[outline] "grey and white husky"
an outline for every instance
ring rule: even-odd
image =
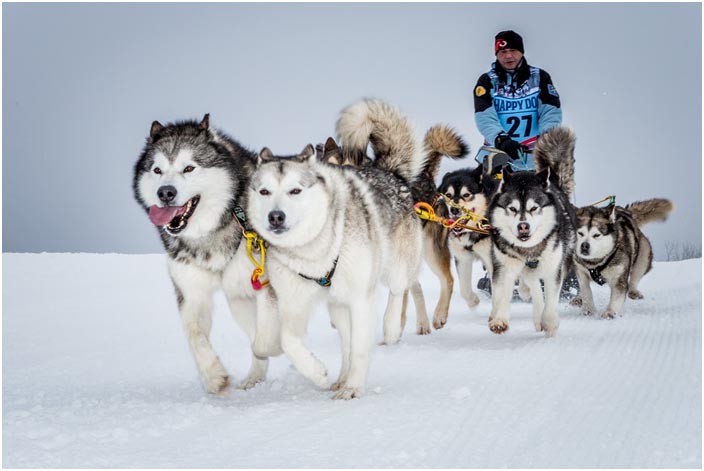
[[[230,377],[215,352],[209,339],[212,321],[213,296],[216,289],[223,288],[235,319],[253,340],[256,326],[255,292],[249,282],[253,267],[247,256],[241,224],[234,214],[243,214],[246,206],[246,189],[255,166],[256,155],[223,133],[209,127],[209,118],[206,114],[201,122],[185,121],[164,126],[154,120],[144,148],[134,168],[133,187],[135,198],[148,213],[151,221],[157,228],[168,257],[168,269],[175,288],[177,301],[186,335],[198,369],[208,392],[221,393],[229,386]],[[269,360],[253,357],[250,372],[240,387],[248,388],[265,378]]]
[[[651,244],[640,228],[646,223],[666,220],[669,213],[673,208],[671,201],[664,199],[652,199],[633,203],[623,207],[613,205],[603,208],[588,206],[577,209],[577,244],[575,257],[580,288],[580,294],[571,304],[581,305],[585,314],[596,313],[590,284],[592,280],[601,285],[608,284],[611,290],[609,304],[605,311],[600,315],[604,318],[614,318],[620,311],[627,296],[632,299],[642,299],[643,295],[638,289],[638,285],[643,276],[651,269],[653,256]]]
[[[541,135],[534,150],[536,172],[504,172],[498,191],[492,199],[487,214],[492,228],[492,307],[489,323],[490,329],[496,333],[504,333],[509,327],[509,310],[514,284],[518,277],[529,288],[533,304],[533,320],[536,331],[544,331],[548,337],[554,336],[559,327],[558,306],[561,285],[565,276],[571,270],[576,239],[575,220],[575,211],[569,200],[574,184],[573,176],[575,135],[565,127],[557,127]],[[540,280],[544,282],[544,297],[541,293]]]
[[[343,147],[364,154],[370,140],[375,154],[374,163],[358,167],[330,165],[316,158],[314,146],[309,145],[294,158],[275,158],[267,147],[261,151],[259,164],[250,186],[248,212],[254,228],[268,242],[267,267],[276,296],[258,305],[259,311],[279,310],[281,321],[281,347],[298,370],[321,388],[330,387],[326,368],[304,344],[303,337],[315,302],[326,300],[332,322],[340,334],[342,356],[340,376],[331,387],[337,400],[359,397],[364,392],[375,328],[375,293],[379,284],[385,284],[390,291],[384,322],[384,340],[393,344],[400,336],[402,296],[417,280],[421,260],[422,234],[420,221],[415,214],[409,184],[422,168],[423,161],[409,124],[397,109],[379,100],[362,100],[343,110],[337,124],[337,132]]]

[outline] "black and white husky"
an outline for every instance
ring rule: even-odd
[[[630,204],[625,207],[611,205],[605,208],[590,206],[577,208],[577,244],[575,258],[577,262],[577,274],[580,286],[580,295],[571,303],[581,305],[584,314],[592,314],[596,312],[590,285],[591,280],[601,285],[608,283],[611,291],[609,304],[605,311],[600,315],[604,318],[613,318],[620,311],[627,296],[632,299],[644,298],[638,289],[638,285],[643,276],[651,269],[653,256],[651,244],[640,228],[644,224],[656,221],[664,221],[673,207],[671,201],[664,199],[651,199]]]
[[[151,221],[157,228],[168,257],[168,269],[175,288],[178,306],[191,350],[207,390],[212,393],[222,393],[230,383],[229,376],[213,349],[209,337],[212,322],[213,294],[218,289],[224,289],[234,318],[253,340],[256,322],[255,292],[250,282],[253,266],[247,257],[241,223],[234,214],[244,214],[247,187],[256,162],[256,155],[223,133],[210,128],[208,114],[201,122],[187,121],[164,126],[154,120],[145,146],[134,168],[133,188],[136,199],[148,213]],[[253,357],[249,374],[241,384],[241,388],[248,388],[265,378],[269,360]]]
[[[314,304],[324,300],[341,339],[342,361],[339,378],[331,387],[337,400],[361,396],[365,387],[376,323],[375,294],[380,283],[390,288],[384,323],[385,343],[395,343],[401,335],[401,312],[404,293],[417,281],[422,254],[422,226],[414,211],[413,198],[409,184],[421,170],[423,161],[410,126],[397,109],[379,100],[363,100],[344,109],[337,124],[337,133],[343,147],[363,155],[370,141],[375,154],[374,163],[358,167],[330,165],[316,158],[314,146],[309,145],[299,154],[291,158],[275,158],[267,147],[260,154],[260,162],[250,185],[248,214],[256,231],[268,242],[267,267],[276,296],[258,305],[260,312],[279,309],[281,321],[281,347],[298,370],[321,388],[330,387],[326,368],[304,344],[303,339]]]
[[[492,307],[489,323],[490,329],[496,333],[502,333],[509,329],[509,309],[515,281],[519,278],[529,289],[532,297],[534,325],[537,331],[544,331],[547,336],[554,336],[559,327],[558,304],[563,280],[572,268],[574,248],[576,240],[575,211],[569,200],[574,184],[573,176],[575,136],[568,128],[559,127],[542,134],[534,150],[536,172],[504,172],[497,194],[493,197],[487,212],[488,218],[492,227]],[[544,284],[544,298],[541,292],[541,279]]]
[[[463,210],[469,211],[480,217],[484,217],[491,197],[495,189],[493,177],[480,165],[474,169],[462,169],[446,173],[438,187],[438,193],[444,195],[445,208],[450,218],[455,219],[465,214]],[[478,260],[490,271],[491,267],[491,239],[489,235],[467,229],[460,226],[456,226],[447,233],[447,244],[454,260],[460,286],[460,292],[470,309],[479,304],[481,298],[472,290],[472,275],[474,262]],[[436,327],[444,325],[447,320],[447,310],[443,318],[433,319]]]

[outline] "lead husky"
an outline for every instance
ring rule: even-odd
[[[503,333],[509,328],[509,308],[515,281],[519,276],[529,289],[533,300],[533,319],[536,330],[545,332],[546,336],[554,336],[559,326],[559,319],[557,310],[562,282],[565,276],[571,269],[576,238],[575,225],[575,211],[569,200],[569,196],[573,191],[573,177],[575,136],[569,129],[559,127],[542,134],[534,150],[536,172],[504,172],[498,192],[494,197],[487,212],[490,223],[494,230],[492,234],[492,307],[489,323],[490,329],[496,333]],[[540,287],[541,279],[544,283],[544,299]]]
[[[358,150],[363,154],[370,139],[375,153],[374,164],[358,168],[329,165],[318,160],[311,144],[293,159],[276,159],[266,147],[260,154],[260,162],[250,185],[248,213],[257,232],[268,241],[267,263],[271,282],[276,292],[281,321],[281,346],[298,370],[321,388],[330,387],[326,368],[302,342],[314,303],[326,299],[331,319],[341,336],[342,362],[339,378],[332,386],[335,399],[349,399],[360,396],[364,391],[375,327],[375,292],[379,283],[385,284],[390,291],[385,317],[384,339],[389,343],[397,341],[400,336],[400,321],[403,294],[417,281],[421,259],[422,236],[420,221],[415,215],[409,182],[415,178],[423,164],[409,125],[396,109],[379,100],[363,100],[343,110],[336,127],[344,147]],[[275,310],[278,306],[269,299],[267,303],[260,303],[260,310]]]
[[[234,214],[246,206],[246,190],[257,156],[223,133],[210,128],[207,113],[201,122],[187,121],[164,126],[154,120],[142,154],[134,168],[133,190],[136,199],[147,212],[152,223],[157,227],[168,257],[168,268],[175,290],[182,321],[194,359],[207,389],[210,393],[222,393],[228,386],[231,379],[214,351],[209,338],[212,320],[212,296],[219,287],[224,290],[234,318],[253,340],[256,320],[255,293],[249,281],[253,266],[247,258],[240,225]],[[240,386],[246,389],[264,379],[269,361],[253,356],[249,374]]]
[[[577,274],[580,286],[580,296],[572,304],[581,305],[584,314],[592,314],[596,312],[594,305],[590,283],[591,279],[601,285],[608,283],[611,291],[608,307],[602,314],[602,318],[613,318],[620,311],[627,296],[632,299],[642,299],[643,296],[638,289],[638,284],[643,276],[651,269],[653,256],[650,242],[640,229],[642,225],[655,221],[664,221],[673,207],[672,203],[665,199],[653,199],[629,204],[624,208],[614,205],[604,208],[589,206],[577,209],[577,248],[576,252]]]

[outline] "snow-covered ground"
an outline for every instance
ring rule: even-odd
[[[232,390],[222,398],[207,395],[199,382],[182,330],[163,255],[3,254],[3,467],[77,468],[123,467],[372,468],[376,467],[669,468],[700,468],[702,464],[701,259],[656,264],[640,285],[646,299],[626,302],[622,316],[610,321],[580,315],[577,310],[561,303],[561,326],[556,338],[548,339],[533,330],[529,304],[513,304],[511,331],[498,337],[487,329],[489,302],[485,299],[474,312],[468,311],[456,290],[447,327],[428,336],[414,336],[412,312],[400,345],[375,348],[366,395],[357,401],[335,401],[296,372],[285,357],[273,359],[267,381],[248,391]],[[236,381],[243,378],[250,363],[246,337],[230,318],[224,299],[218,296],[212,337],[217,351]],[[323,310],[312,319],[307,343],[335,375],[339,366],[338,339]],[[422,279],[431,313],[439,285],[427,270]],[[597,307],[606,305],[609,290],[595,287]],[[379,312],[386,297],[379,292]]]

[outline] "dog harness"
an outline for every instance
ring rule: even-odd
[[[596,267],[592,269],[588,269],[589,273],[591,277],[596,283],[600,285],[604,285],[607,281],[603,276],[601,272],[608,266],[613,259],[616,253],[616,250],[614,250],[605,262]]]
[[[299,273],[300,276],[306,279],[313,281],[317,283],[322,287],[326,287],[327,288],[331,286],[331,280],[335,272],[336,266],[339,258],[339,254],[334,261],[332,269],[326,273],[324,277],[320,278],[315,278],[307,276],[303,274]]]
[[[259,280],[264,273],[264,268],[266,248],[265,241],[259,237],[257,233],[253,231],[247,219],[244,209],[239,206],[235,206],[233,213],[242,230],[242,233],[247,242],[247,254],[250,260],[255,266],[250,280],[253,290],[258,291],[269,284],[268,280],[263,281]],[[261,261],[258,261],[254,256],[255,251],[261,253]]]

